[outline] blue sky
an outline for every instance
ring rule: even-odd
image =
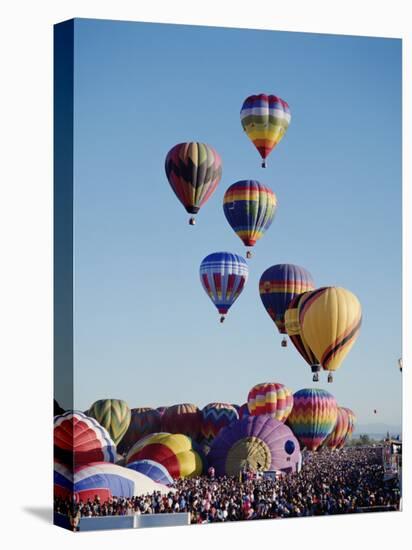
[[[75,31],[75,408],[84,409],[97,399],[109,397],[125,399],[131,407],[168,405],[188,401],[202,406],[211,401],[245,402],[250,387],[261,381],[279,381],[294,390],[313,386],[310,370],[293,347],[280,348],[280,337],[260,302],[258,287],[259,275],[272,264],[288,262],[302,265],[311,272],[317,285],[342,285],[357,294],[363,306],[363,325],[360,337],[330,385],[323,374],[319,387],[332,391],[340,405],[354,409],[361,424],[378,421],[399,425],[401,416],[401,379],[395,363],[401,354],[401,40],[88,20],[76,20]],[[200,284],[198,271],[201,260],[209,253],[222,250],[244,254],[244,246],[228,225],[221,206],[226,187],[241,179],[256,179],[271,187],[279,199],[278,211],[271,227],[254,249],[247,286],[223,325]],[[223,159],[223,177],[214,195],[201,211],[195,228],[187,225],[188,216],[172,192],[164,173],[164,158],[171,146],[183,141],[203,141],[215,147]],[[270,156],[267,170],[261,168],[259,155],[242,131],[238,112],[246,96],[263,92],[277,94],[289,103],[293,119],[285,137]]]

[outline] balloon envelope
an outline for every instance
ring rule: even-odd
[[[243,129],[258,151],[262,159],[266,159],[270,153],[282,139],[287,130],[291,120],[291,115],[289,105],[279,97],[274,95],[259,94],[249,96],[243,103],[240,114],[241,122]]]
[[[238,255],[226,252],[217,252],[211,254],[204,258],[200,266],[200,277],[203,288],[218,310],[224,316],[243,290],[248,278],[248,267],[245,259]]]
[[[343,407],[338,407],[337,412],[337,420],[334,428],[332,432],[328,437],[326,441],[328,448],[333,450],[339,448],[343,445],[348,432],[349,426],[349,415],[347,411]]]
[[[264,470],[274,470],[288,472],[297,471],[300,460],[300,451],[299,444],[290,428],[268,415],[260,415],[246,417],[233,423],[222,430],[212,443],[211,449],[208,455],[208,462],[215,468],[217,476],[232,475],[238,475],[245,467],[251,471]]]
[[[214,148],[206,144],[198,142],[186,142],[175,145],[168,153],[165,162],[165,170],[170,186],[188,213],[196,214],[212,195],[216,188],[221,178],[222,170],[222,163],[219,155]]]
[[[220,431],[223,427],[227,426],[239,418],[238,412],[233,405],[226,403],[214,402],[206,405],[201,412],[202,416],[201,431],[202,436],[208,441],[211,441]]]
[[[285,422],[291,411],[293,406],[293,399],[292,392],[282,384],[273,382],[256,384],[250,391],[248,395],[248,408],[251,415],[254,416],[261,414],[268,414],[281,422]]]
[[[153,460],[163,465],[174,479],[201,475],[204,468],[204,459],[197,447],[190,438],[182,434],[159,433],[149,435],[135,444],[129,452],[126,459],[127,464],[143,459]]]
[[[60,461],[73,467],[74,466],[96,461],[115,462],[116,458],[116,449],[115,445],[106,429],[99,424],[95,419],[87,416],[83,413],[79,411],[66,411],[63,415],[59,415],[54,418],[54,447],[55,457]]]
[[[319,360],[324,370],[331,371],[336,371],[352,347],[359,335],[362,317],[361,306],[356,296],[348,290],[338,287],[322,287],[306,294],[299,303],[299,321],[304,338],[313,352]]]
[[[118,445],[118,451],[122,453],[126,452],[139,440],[149,434],[159,432],[161,428],[161,415],[158,410],[147,407],[131,408],[131,418],[129,426],[126,432]]]
[[[126,402],[122,400],[114,399],[105,399],[94,402],[86,414],[96,419],[110,434],[113,440],[116,444],[120,441],[126,432],[130,423],[131,416],[131,412]]]
[[[312,367],[316,368],[315,372],[320,369],[319,362],[317,358],[310,348],[302,333],[299,318],[299,304],[306,294],[307,293],[302,293],[302,294],[295,296],[290,302],[285,314],[285,328],[287,333],[295,348],[307,363]]]
[[[328,392],[321,389],[306,388],[300,390],[293,395],[293,408],[287,420],[287,423],[301,444],[301,446],[313,451],[317,450],[334,428],[336,424],[337,416],[337,404],[335,398]]]
[[[274,218],[277,205],[277,200],[275,195],[272,190],[259,182],[254,180],[243,180],[235,183],[228,188],[224,196],[223,207],[225,216],[229,224],[245,245],[251,247],[255,245],[256,241],[260,239],[271,225]]]
[[[177,404],[169,407],[167,409],[161,418],[161,431],[171,433],[178,433],[186,435],[194,439],[198,437],[200,433],[202,417],[200,411],[196,405],[189,403],[185,403],[181,404]]]
[[[173,479],[165,467],[161,464],[155,461],[151,460],[144,459],[142,460],[138,460],[127,464],[127,467],[130,468],[147,476],[154,481],[161,484],[165,485],[169,485],[173,484]]]
[[[292,299],[298,295],[313,289],[314,285],[313,279],[310,273],[305,269],[299,266],[291,264],[277,264],[266,269],[260,278],[259,287],[260,297],[267,312],[276,325],[280,333],[286,333],[284,315]]]

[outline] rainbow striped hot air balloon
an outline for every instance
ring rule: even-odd
[[[321,367],[318,360],[310,348],[302,333],[299,321],[299,303],[306,294],[305,292],[293,298],[290,302],[285,314],[285,328],[288,335],[294,346],[306,362],[310,365],[313,375],[313,381],[319,381],[319,377],[318,373]]]
[[[291,411],[293,406],[293,399],[292,392],[282,384],[273,382],[256,384],[250,391],[248,395],[248,408],[251,416],[256,416],[262,414],[268,414],[280,422],[285,422]]]
[[[277,200],[275,195],[270,188],[254,180],[243,180],[235,183],[228,188],[224,196],[223,207],[225,216],[229,224],[242,241],[246,247],[253,247],[271,225],[274,218],[277,205]],[[251,257],[250,251],[247,251],[247,257]]]
[[[238,412],[233,405],[226,403],[214,402],[206,405],[201,412],[202,415],[201,432],[206,441],[210,442],[217,436],[221,429],[227,426],[239,418]]]
[[[116,459],[116,447],[107,430],[103,427],[93,418],[86,416],[83,412],[70,410],[54,418],[54,452],[56,459],[63,463],[71,466],[71,467],[91,462],[100,461],[110,462],[114,463]]]
[[[126,432],[129,426],[131,418],[131,412],[126,402],[122,400],[114,399],[103,399],[95,402],[90,408],[87,413],[87,415],[96,419],[101,426],[105,427],[110,434],[113,440],[116,444],[120,441]]]
[[[263,160],[262,167],[266,167],[266,159],[283,137],[287,130],[291,120],[291,115],[289,105],[279,97],[274,95],[259,94],[249,96],[243,103],[240,114],[241,122],[243,128],[248,137],[255,146]]]
[[[260,297],[267,312],[275,324],[281,334],[286,334],[285,321],[285,313],[292,299],[297,296],[314,288],[314,283],[311,274],[305,269],[299,266],[292,264],[277,264],[266,269],[260,278],[259,287]],[[282,346],[286,346],[286,339],[283,339]]]
[[[176,145],[168,152],[165,163],[165,169],[168,180],[173,191],[188,213],[193,214],[197,214],[200,208],[204,205],[214,192],[221,178],[222,170],[222,163],[219,154],[210,146],[206,144],[197,142],[184,142]],[[195,220],[192,216],[189,221],[190,225],[195,225]]]
[[[351,437],[353,433],[356,421],[356,415],[351,409],[344,407],[341,408],[347,413],[348,417],[348,427],[347,432],[343,439],[338,445],[338,449],[342,448]]]
[[[328,448],[332,450],[339,448],[344,443],[349,427],[349,416],[347,410],[341,407],[338,407],[337,413],[337,419],[335,427],[332,432],[328,437],[325,442]]]
[[[302,446],[312,451],[316,451],[335,427],[337,418],[337,404],[335,399],[331,394],[324,390],[320,389],[309,389],[305,388],[300,390],[293,395],[293,408],[286,422],[290,427]]]
[[[219,434],[212,443],[211,449],[208,455],[208,461],[215,469],[217,476],[237,475],[246,468],[252,471],[277,470],[289,473],[298,471],[301,460],[299,443],[289,428],[269,415],[260,415],[256,416],[249,416],[234,422],[230,426],[223,428]]]
[[[174,479],[197,476],[202,474],[205,465],[204,458],[199,450],[189,437],[182,434],[159,433],[149,435],[135,444],[127,455],[126,462],[128,465],[138,460],[152,460],[163,465]]]
[[[362,317],[362,312],[360,302],[352,292],[340,287],[322,287],[306,294],[299,303],[299,321],[302,333],[310,348],[316,356],[324,370],[329,371],[328,382],[333,382],[332,372],[338,369],[359,335]]]
[[[218,310],[221,315],[220,321],[223,322],[228,311],[243,290],[248,278],[248,267],[245,259],[238,255],[227,252],[217,252],[211,254],[204,258],[200,266],[200,278],[203,288]]]

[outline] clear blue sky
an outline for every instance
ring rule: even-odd
[[[261,381],[280,381],[295,391],[313,385],[310,370],[292,346],[280,348],[280,337],[259,300],[258,283],[261,273],[272,264],[288,262],[302,265],[313,274],[317,286],[342,285],[357,294],[364,308],[361,335],[330,386],[324,373],[318,386],[332,392],[340,404],[354,409],[361,424],[378,421],[399,425],[401,416],[401,380],[395,364],[401,353],[401,40],[87,20],[75,22],[75,408],[84,409],[99,397],[124,398],[131,407],[168,405],[188,401],[202,406],[211,401],[245,402],[250,387]],[[240,179],[257,179],[271,187],[280,201],[274,223],[254,251],[248,284],[223,325],[219,324],[217,312],[200,285],[198,271],[200,262],[208,253],[223,250],[244,254],[244,246],[228,225],[222,211],[222,197],[228,186]],[[187,225],[188,216],[172,192],[164,173],[164,158],[171,146],[183,141],[203,141],[215,147],[223,159],[223,176],[215,194],[201,211],[195,228]],[[270,156],[267,170],[261,169],[259,155],[243,133],[238,115],[243,101],[248,95],[261,92],[277,94],[289,103],[293,119],[285,138]]]

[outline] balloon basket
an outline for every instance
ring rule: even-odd
[[[223,314],[220,318],[220,323],[223,323],[225,321],[225,317]]]
[[[281,342],[281,347],[287,347],[287,340],[284,338]]]
[[[318,373],[315,373],[313,376],[312,380],[314,381],[312,382],[319,382],[319,377]]]
[[[330,373],[328,376],[327,381],[328,383],[332,383],[333,381],[333,375]]]
[[[191,217],[189,220],[189,225],[194,226],[196,223],[196,221],[194,217]]]
[[[262,168],[266,168],[267,165],[265,160],[264,160],[261,165]]]
[[[246,258],[250,259],[252,256],[252,252],[248,250],[246,253]]]

